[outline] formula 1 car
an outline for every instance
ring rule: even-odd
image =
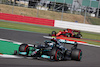
[[[36,58],[38,59],[41,58],[44,58],[57,61],[64,60],[73,60],[80,61],[82,57],[82,53],[81,49],[78,49],[77,47],[77,43],[73,44],[74,45],[71,49],[71,50],[68,49],[62,46],[61,43],[58,43],[60,42],[55,39],[50,39],[52,40],[48,40],[44,42],[46,44],[42,45],[39,45],[35,46],[37,45],[31,46],[30,46],[27,44],[22,44],[19,46],[19,50],[17,52],[15,49],[14,54],[15,55],[23,56]]]
[[[70,37],[78,38],[82,38],[82,34],[79,32],[81,31],[69,29],[65,29],[64,31],[59,31],[57,34],[56,31],[52,31],[52,33],[48,35],[51,36],[57,36],[55,37],[59,36]]]

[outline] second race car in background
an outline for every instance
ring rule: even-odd
[[[56,31],[52,31],[52,33],[48,35],[51,36],[56,36],[56,37],[60,36],[69,37],[78,38],[82,38],[82,35],[80,31],[76,30],[68,29],[64,29],[66,30],[60,31],[57,33]]]

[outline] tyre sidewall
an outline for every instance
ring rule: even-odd
[[[73,60],[80,61],[82,57],[82,51],[79,49],[74,49],[73,51],[72,49],[71,56],[72,61]]]

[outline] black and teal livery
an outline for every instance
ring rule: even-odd
[[[50,41],[46,41],[45,40],[44,45],[29,46],[28,44],[21,44],[19,47],[19,51],[14,51],[15,56],[16,54],[19,55],[29,57],[33,57],[38,59],[41,58],[46,58],[47,59],[59,61],[60,60],[70,60],[68,59],[73,60],[80,61],[82,57],[82,53],[81,49],[77,49],[77,43],[72,44],[75,45],[70,49],[72,50],[66,49],[68,48],[63,47],[59,41],[55,39],[51,39]]]

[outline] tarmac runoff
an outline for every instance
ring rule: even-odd
[[[9,58],[2,58],[1,56],[0,61],[3,61],[1,62],[0,63],[0,67],[10,67],[14,66],[19,67],[42,67],[40,66],[47,67],[100,67],[100,59],[99,61],[100,53],[100,48],[90,47],[91,46],[78,45],[78,49],[79,47],[82,51],[83,52],[82,59],[80,62],[76,61],[60,61],[56,62],[58,61],[51,62],[47,60],[43,59],[43,60],[32,59],[28,58],[29,59],[25,58],[17,58],[19,59],[15,58],[17,59]],[[32,44],[36,42],[37,41],[39,41],[41,44],[44,40],[48,40],[46,39],[45,39],[42,37],[47,35],[43,34],[35,33],[26,32],[16,31],[10,30],[0,29],[0,38],[10,40],[16,41],[22,43],[30,43]],[[68,44],[64,46],[69,49],[70,49],[71,46],[72,48],[72,45]],[[14,35],[9,35],[12,34]],[[20,37],[19,35],[20,33]],[[36,38],[37,37],[39,38]]]

